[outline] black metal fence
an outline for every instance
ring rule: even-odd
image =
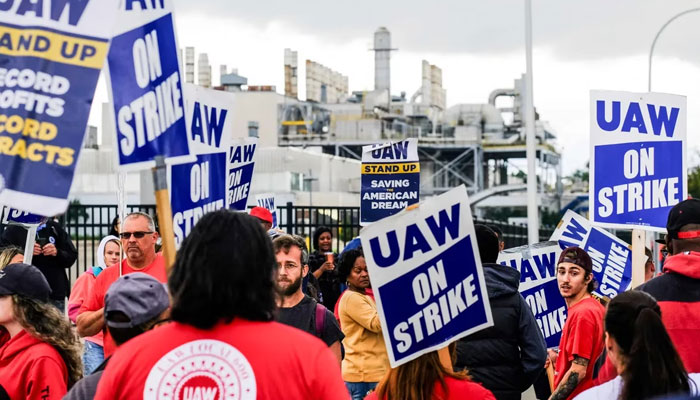
[[[303,236],[312,239],[314,231],[319,227],[324,226],[331,229],[335,251],[341,251],[346,243],[359,234],[361,228],[360,223],[360,207],[329,207],[307,206],[295,206],[291,203],[287,203],[284,207],[279,207],[280,219],[280,228],[286,232]],[[484,224],[498,227],[503,233],[506,248],[521,246],[528,243],[528,231],[526,225],[509,224],[503,221],[482,220],[474,219],[474,223]],[[545,241],[549,239],[555,227],[540,227],[540,241]]]
[[[339,252],[352,239],[358,236],[361,229],[359,207],[296,206],[289,202],[285,206],[278,208],[279,226],[283,231],[308,238],[313,250],[312,237],[317,228],[324,226],[330,228],[333,239],[334,249]],[[72,282],[89,267],[97,264],[96,251],[102,238],[109,233],[113,219],[118,215],[117,205],[71,205],[65,215],[59,220],[71,237],[78,251],[78,261],[69,269],[69,278]],[[500,221],[476,220],[473,222],[499,227],[503,233],[506,248],[520,246],[526,244],[528,234],[526,225],[518,225]],[[141,211],[155,217],[156,211],[155,205],[127,205],[127,212]],[[555,228],[549,227],[540,227],[540,241],[548,240]],[[4,227],[0,226],[0,232]]]

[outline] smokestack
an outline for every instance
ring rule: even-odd
[[[380,27],[374,34],[375,69],[375,90],[387,90],[390,98],[391,95],[390,88],[390,81],[391,77],[390,66],[391,51],[396,49],[391,49],[391,33],[384,27]]]

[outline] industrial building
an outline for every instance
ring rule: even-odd
[[[250,202],[256,193],[276,192],[283,203],[348,206],[359,206],[361,147],[369,144],[413,138],[418,138],[421,167],[421,197],[435,195],[461,184],[466,184],[477,216],[489,216],[489,210],[508,208],[524,210],[526,203],[524,176],[517,166],[525,161],[525,140],[522,113],[523,78],[515,79],[512,87],[493,90],[484,103],[447,105],[446,90],[443,86],[441,68],[423,59],[421,76],[412,95],[391,93],[391,72],[392,38],[388,29],[381,27],[374,34],[374,88],[349,93],[349,76],[312,60],[304,60],[306,99],[299,99],[299,53],[290,49],[284,49],[284,94],[277,93],[273,85],[249,85],[248,80],[235,69],[220,66],[220,86],[213,83],[207,54],[199,54],[195,73],[195,48],[186,46],[183,61],[186,82],[193,82],[196,75],[198,84],[229,92],[235,97],[235,109],[233,113],[233,137],[258,136],[259,145]],[[104,175],[114,175],[113,128],[103,112],[102,141],[89,140],[90,146],[81,157],[72,194],[84,203],[114,203],[114,187]],[[560,154],[556,146],[556,135],[546,122],[536,118],[537,150],[540,206],[558,212],[569,200],[562,197]],[[128,175],[126,191],[130,203],[151,203],[153,199],[150,172]]]
[[[442,70],[426,61],[422,61],[422,75],[419,89],[409,98],[403,93],[398,97],[391,92],[391,52],[398,50],[393,48],[390,32],[382,26],[374,33],[375,83],[373,90],[353,92],[345,102],[323,101],[314,96],[303,102],[283,102],[279,109],[278,146],[283,147],[317,147],[324,153],[360,160],[362,146],[374,143],[418,137],[421,166],[421,196],[430,196],[442,193],[460,184],[466,185],[475,205],[475,214],[484,216],[489,208],[526,207],[524,179],[517,177],[517,160],[525,160],[525,136],[522,120],[523,79],[514,79],[513,88],[495,89],[485,103],[446,105],[446,91],[442,86]],[[538,118],[536,122],[538,173],[540,184],[539,206],[558,211],[561,207],[562,198],[560,154],[556,147],[556,135],[546,122]]]

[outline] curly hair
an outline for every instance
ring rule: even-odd
[[[358,248],[349,250],[343,253],[338,268],[338,275],[341,281],[345,281],[350,274],[354,266],[356,260],[360,257],[364,257],[362,246]]]
[[[82,378],[83,370],[81,355],[82,347],[78,338],[73,332],[67,319],[52,305],[16,294],[12,295],[13,309],[17,322],[32,336],[52,346],[58,351],[68,370],[68,390],[77,382]]]

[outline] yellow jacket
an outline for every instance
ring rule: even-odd
[[[342,371],[343,379],[348,382],[378,382],[385,374],[389,368],[389,364],[376,305],[370,297],[348,289],[342,296],[339,305],[339,314],[341,327],[345,336],[343,343],[345,350],[345,357],[342,362]]]

